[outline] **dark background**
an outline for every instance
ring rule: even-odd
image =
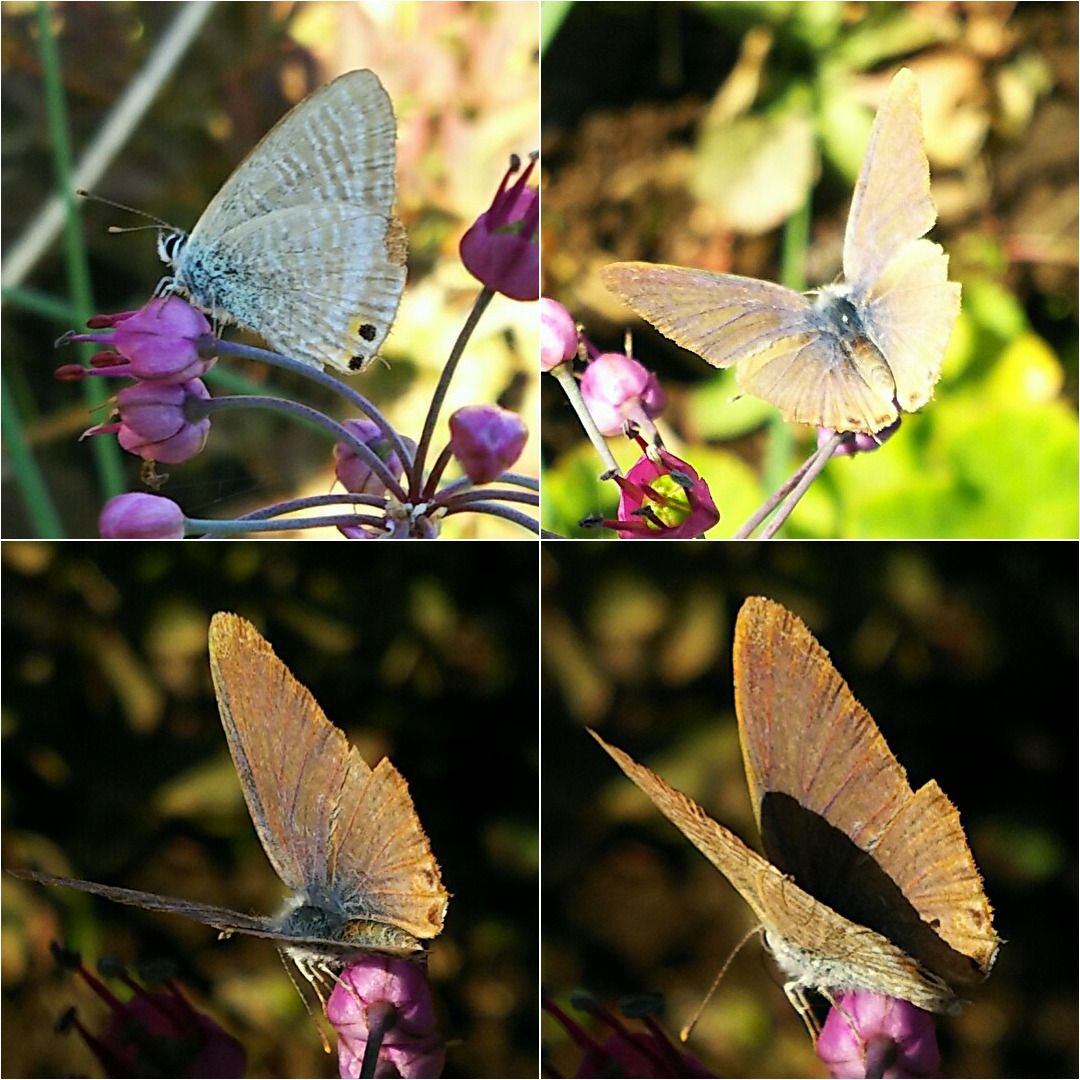
[[[448,1040],[448,1076],[536,1076],[536,723],[537,581],[535,548],[508,544],[479,553],[454,545],[427,550],[423,566],[387,548],[368,546],[364,561],[304,556],[296,545],[8,545],[3,546],[3,865],[35,864],[50,872],[260,912],[273,913],[285,895],[256,839],[229,757],[210,684],[205,633],[213,611],[233,610],[252,620],[370,764],[387,755],[405,776],[452,898],[444,931],[431,947],[429,971]],[[101,1075],[79,1038],[53,1034],[52,1022],[73,1002],[91,1029],[100,1030],[103,1010],[82,983],[54,972],[47,946],[55,938],[81,950],[89,967],[105,952],[126,963],[169,960],[185,993],[243,1041],[250,1076],[337,1075],[270,943],[238,937],[219,943],[214,930],[176,917],[152,914],[72,892],[4,878],[3,1074],[7,1076]]]
[[[804,619],[876,722],[916,788],[933,777],[957,805],[1004,940],[996,968],[961,1016],[943,1018],[938,1026],[945,1076],[1076,1076],[1077,1063],[1076,936],[1077,662],[1077,557],[1075,544],[840,544],[722,545],[698,543],[667,549],[646,545],[544,545],[543,635],[542,974],[544,989],[566,1009],[572,989],[583,987],[613,1007],[621,996],[660,990],[667,1001],[661,1020],[675,1037],[754,918],[730,886],[621,773],[584,732],[586,724],[697,800],[711,815],[757,847],[737,737],[730,656],[735,615],[747,595],[767,595]],[[689,1045],[715,1076],[823,1076],[799,1018],[784,999],[781,976],[755,939],[738,954]],[[561,1075],[573,1075],[577,1053],[554,1021],[544,1018],[543,1049]]]

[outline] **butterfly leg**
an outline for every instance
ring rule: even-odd
[[[790,1003],[802,1020],[812,1040],[816,1044],[820,1029],[802,985],[798,980],[791,980],[783,985],[784,992]]]

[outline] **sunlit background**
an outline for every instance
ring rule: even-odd
[[[438,547],[419,568],[382,545],[364,561],[309,560],[300,546],[38,545],[3,545],[3,863],[257,912],[276,913],[285,892],[258,843],[227,748],[210,684],[206,634],[212,612],[234,610],[251,619],[370,765],[386,755],[405,776],[451,897],[444,931],[431,946],[429,972],[449,1047],[446,1076],[537,1076],[537,988],[536,555],[533,545],[503,544],[481,557],[471,548]],[[91,970],[104,955],[126,964],[169,963],[183,992],[240,1040],[248,1055],[247,1076],[337,1076],[271,942],[237,936],[224,943],[207,926],[5,877],[3,883],[3,1071],[4,1076],[103,1075],[77,1035],[57,1035],[53,1025],[71,1004],[90,1029],[101,1032],[105,1009],[80,982],[54,968],[48,946],[54,939],[80,951]]]
[[[512,153],[526,156],[538,141],[537,5],[530,3],[267,3],[215,4],[142,120],[124,135],[118,154],[94,190],[189,230],[224,180],[275,121],[309,92],[345,71],[368,66],[378,74],[393,100],[398,126],[398,210],[409,235],[409,277],[395,325],[382,353],[388,365],[376,364],[349,383],[374,401],[403,433],[417,439],[439,373],[480,287],[461,265],[456,248],[466,228],[490,203]],[[53,339],[74,324],[71,262],[59,233],[14,290],[5,289],[3,315],[5,442],[10,462],[4,478],[5,537],[43,535],[49,504],[67,536],[95,537],[97,513],[111,485],[140,490],[140,460],[77,443],[81,431],[105,418],[107,406],[92,412],[80,386],[53,382],[52,368],[76,360],[73,349],[53,352]],[[155,49],[192,4],[49,4],[47,22],[59,53],[59,78],[51,82],[44,70],[38,5],[4,4],[4,142],[3,245],[6,257],[25,241],[55,183],[56,140],[46,120],[45,94],[62,91],[76,161],[134,80],[144,76]],[[326,435],[264,412],[219,414],[206,451],[185,465],[159,469],[171,475],[161,491],[194,517],[228,517],[280,499],[328,493],[334,480]],[[496,401],[522,414],[531,436],[516,470],[536,476],[538,435],[536,387],[537,305],[494,298],[456,374],[436,435],[435,454],[447,439],[446,419],[457,406]],[[119,311],[142,305],[164,273],[150,232],[117,237],[106,233],[108,225],[140,225],[130,214],[84,203],[74,237],[76,263],[87,262],[94,311]],[[217,392],[283,392],[344,418],[340,401],[305,382],[245,361],[217,365]],[[522,529],[473,513],[448,519],[445,535],[521,536]]]
[[[788,537],[1075,537],[1077,533],[1077,8],[1075,4],[798,3],[703,3],[581,4],[545,2],[543,9],[543,292],[565,304],[601,349],[622,351],[625,328],[634,331],[634,356],[659,375],[670,402],[659,424],[668,446],[706,477],[723,518],[710,536],[731,536],[811,451],[812,429],[779,421],[776,409],[748,396],[734,403],[734,380],[651,330],[603,288],[597,270],[613,260],[643,259],[758,277],[800,289],[831,282],[840,270],[843,228],[875,111],[893,72],[906,64],[918,79],[938,223],[932,235],[950,254],[950,277],[963,283],[963,305],[934,398],[879,453],[830,463],[786,526]],[[582,516],[614,512],[617,492],[596,480],[602,468],[554,379],[543,385],[546,525],[573,535]],[[637,448],[611,439],[625,469]]]
[[[544,545],[542,789],[542,977],[544,990],[566,1009],[573,990],[584,989],[613,1009],[625,995],[662,992],[661,1024],[675,1039],[754,918],[732,887],[623,775],[584,730],[587,725],[699,801],[708,813],[756,847],[758,842],[743,771],[733,706],[731,639],[736,613],[747,595],[765,595],[785,605],[808,623],[859,700],[867,707],[915,787],[935,778],[958,808],[1004,943],[992,975],[959,1016],[942,1018],[938,1026],[944,1076],[1075,1076],[1077,1067],[1076,922],[1077,598],[1075,545],[922,545],[886,544],[678,545],[676,558],[656,545]],[[825,1076],[782,989],[783,978],[755,938],[737,955],[688,1045],[711,1076]],[[544,1017],[544,1053],[561,1076],[575,1076],[579,1053],[556,1022]]]

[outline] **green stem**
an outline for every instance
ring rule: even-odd
[[[606,466],[605,476],[621,475],[621,471],[604,437],[599,431],[583,399],[578,381],[574,377],[569,362],[563,362],[549,372],[557,379],[579,419],[590,441]]]

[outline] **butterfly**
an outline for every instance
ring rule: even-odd
[[[376,355],[392,324],[405,283],[407,242],[404,228],[392,213],[395,191],[396,124],[389,96],[373,71],[358,70],[343,75],[312,93],[283,117],[248,154],[211,201],[190,233],[160,232],[157,252],[174,272],[159,285],[159,292],[180,293],[220,323],[234,322],[259,334],[277,350],[318,368],[329,367],[348,373],[363,370]]]
[[[930,1012],[954,1012],[960,1006],[956,991],[979,984],[991,970],[999,947],[989,903],[956,810],[934,780],[914,791],[870,715],[857,701],[823,649],[799,619],[774,601],[751,597],[738,614],[734,645],[735,701],[743,759],[751,800],[766,857],[757,853],[694,802],[630,756],[590,732],[624,772],[733,885],[763,927],[766,945],[787,977],[785,993],[804,1020],[811,1015],[805,991],[869,990],[905,1000]]]
[[[179,914],[219,929],[224,936],[237,933],[273,940],[316,988],[319,974],[342,967],[351,953],[374,952],[404,957],[418,952],[442,930],[449,897],[402,775],[384,758],[372,770],[250,623],[234,614],[218,613],[212,619],[209,639],[212,676],[226,738],[256,832],[276,873],[292,894],[277,917],[247,915],[208,904],[31,871],[12,871],[19,877],[75,889],[145,909]]]
[[[930,401],[960,304],[960,284],[948,281],[948,257],[939,245],[923,238],[937,220],[922,132],[918,84],[906,67],[895,75],[875,119],[851,204],[843,247],[844,279],[806,295],[773,283],[745,277],[642,262],[613,263],[600,272],[605,286],[659,331],[719,368],[733,366],[739,389],[774,404],[786,420],[822,426],[840,432],[876,433],[894,423],[901,411],[914,412]]]

